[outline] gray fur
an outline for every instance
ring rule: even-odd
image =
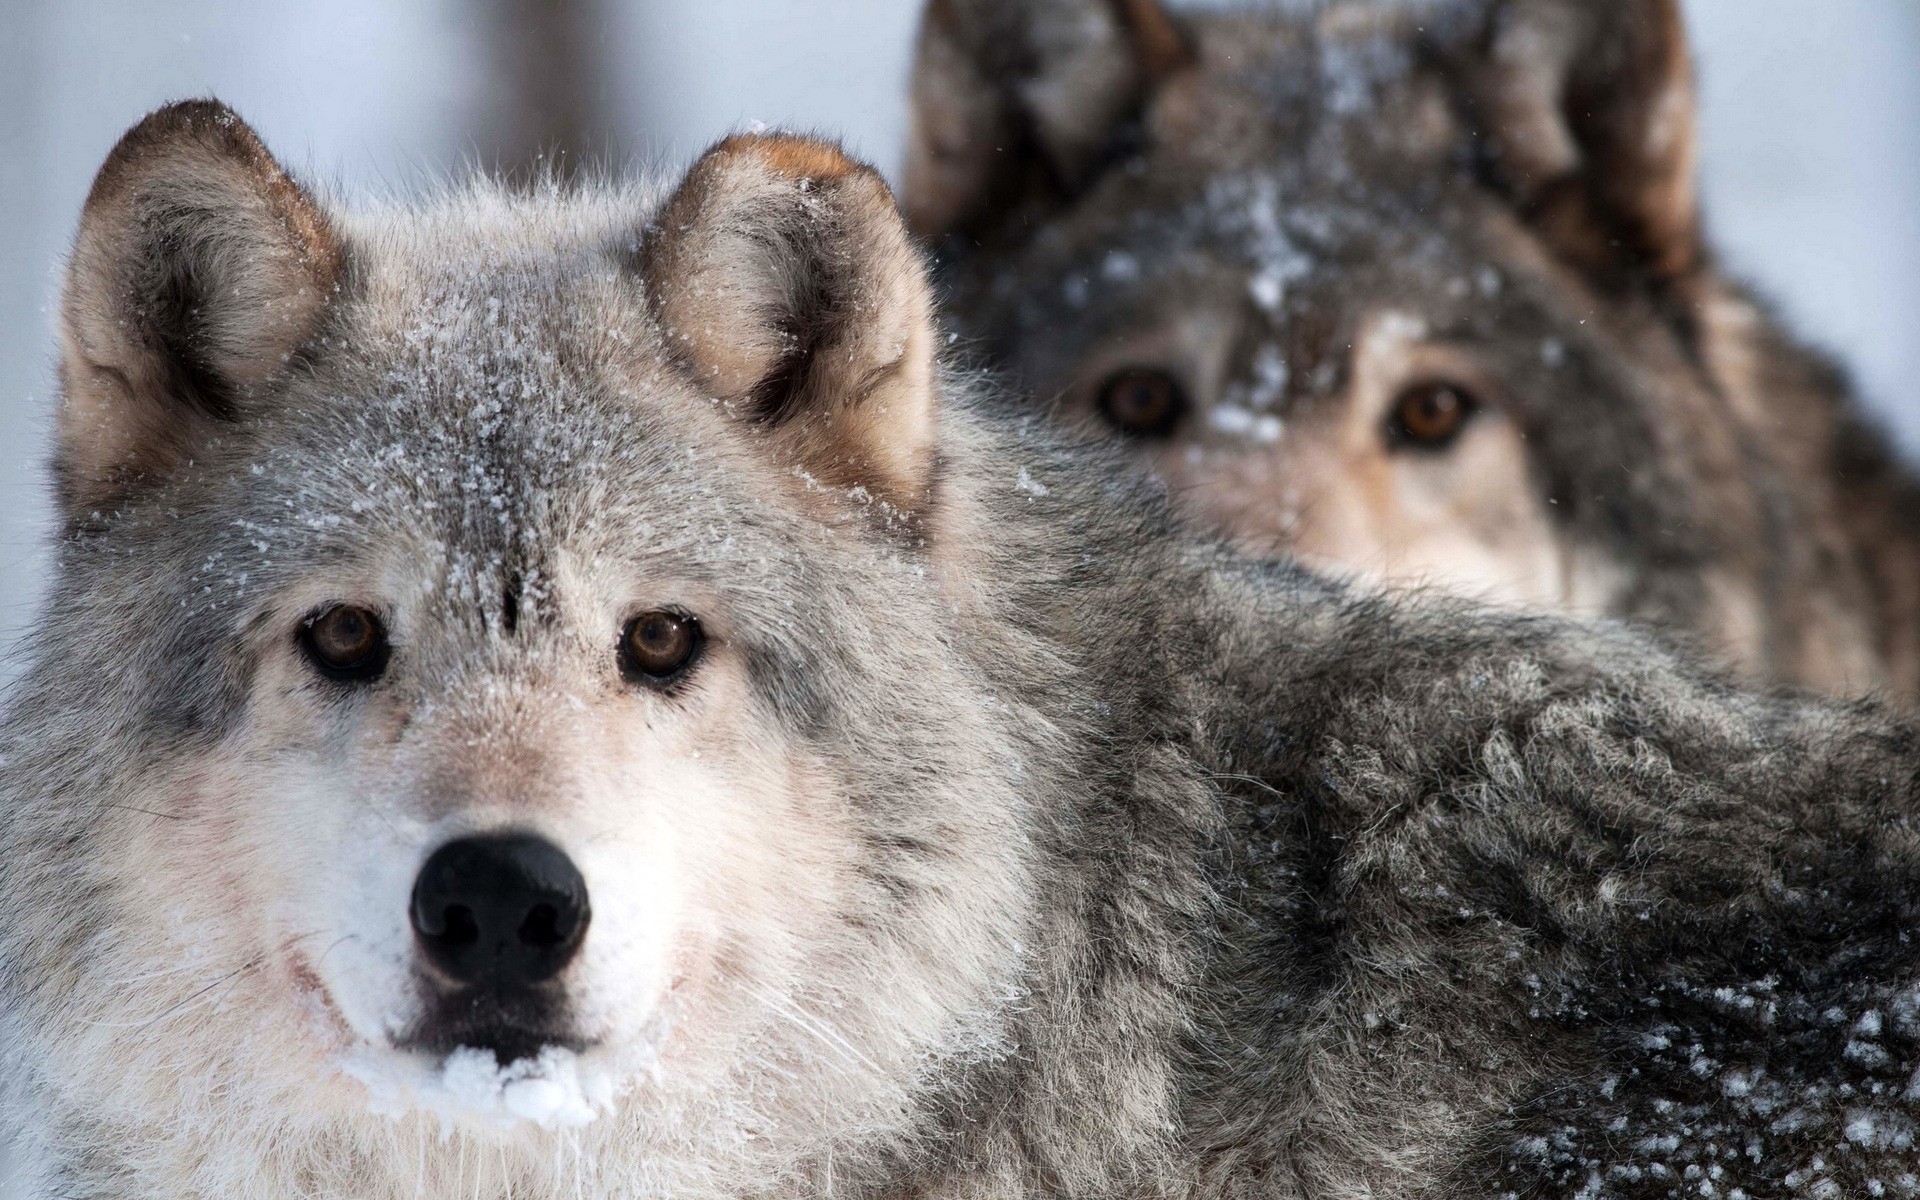
[[[650,197],[613,188],[512,198],[484,185],[410,210],[336,218],[348,274],[317,339],[190,457],[69,537],[23,687],[0,734],[0,943],[9,1122],[34,1148],[36,1197],[583,1195],[922,1197],[1407,1197],[1911,1194],[1920,1018],[1920,840],[1911,822],[1920,747],[1904,717],[1740,692],[1623,628],[1356,594],[1290,566],[1245,561],[1186,531],[1152,486],[951,370],[929,383],[939,454],[919,512],[882,512],[864,489],[820,483],[777,428],[699,392],[657,326],[644,267]],[[759,773],[701,795],[694,828],[740,841],[727,886],[780,885],[719,978],[652,1036],[668,1046],[725,1034],[713,1065],[643,1077],[612,1114],[571,1133],[444,1137],[424,1113],[377,1118],[289,1009],[281,956],[299,948],[309,881],[407,844],[419,813],[565,829],[580,806],[607,837],[676,797],[636,790],[650,774],[691,769],[662,737],[690,720],[739,767],[785,745],[812,766],[797,809]],[[719,641],[711,667],[675,694],[635,697],[611,665],[619,604],[668,584],[698,600]],[[289,643],[306,603],[339,593],[381,600],[397,633],[392,668],[376,685],[344,694],[302,672]],[[591,763],[624,736],[645,748],[606,783]],[[378,813],[378,837],[344,837],[334,809]],[[313,944],[312,971],[359,951]],[[632,914],[597,910],[591,942]],[[727,216],[751,228],[759,192]],[[788,875],[784,856],[828,866]]]

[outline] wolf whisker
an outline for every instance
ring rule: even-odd
[[[141,1021],[129,1022],[91,1021],[96,1027],[143,1029],[201,1007],[209,1002],[202,998],[225,983],[229,985],[263,965],[276,953],[283,952],[299,942],[315,936],[314,932],[290,936],[282,941],[273,952],[262,954],[209,982],[163,1012]],[[158,973],[157,977],[185,973],[186,969]]]
[[[880,1072],[880,1067],[850,1043],[843,1036],[804,1014],[792,999],[761,988],[757,994],[775,1014],[786,1018],[797,1028],[815,1038],[831,1051],[876,1073]]]
[[[225,974],[203,986],[181,1001],[155,1016],[137,1022],[111,1022],[97,1021],[91,1023],[99,1027],[145,1029],[203,1006],[211,1001],[203,1000],[210,992],[224,984],[229,984],[262,965],[266,960],[266,956],[261,956]]]

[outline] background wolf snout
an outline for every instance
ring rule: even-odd
[[[590,915],[586,881],[563,850],[531,834],[515,833],[462,838],[441,846],[426,860],[415,882],[409,916],[423,955],[434,967],[457,983],[497,987],[532,985],[551,978],[567,965],[583,941]]]

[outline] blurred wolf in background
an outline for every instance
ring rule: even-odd
[[[742,136],[712,149],[669,197],[602,185],[513,196],[485,183],[405,209],[354,214],[314,199],[222,105],[194,101],[154,113],[113,149],[84,206],[64,300],[56,476],[67,532],[26,678],[0,729],[0,1129],[21,1140],[20,1186],[30,1198],[813,1197],[932,1200],[1044,1197],[1914,1196],[1920,1056],[1920,739],[1903,717],[1738,694],[1623,629],[1354,595],[1288,566],[1238,561],[1186,533],[1144,481],[938,364],[929,284],[879,175],[819,141]]]
[[[1506,602],[1637,617],[1685,632],[1756,679],[1843,691],[1920,689],[1920,491],[1863,418],[1839,370],[1792,339],[1763,305],[1717,270],[1697,213],[1693,82],[1678,0],[1373,0],[1236,6],[1169,15],[1152,0],[934,0],[924,15],[914,87],[914,129],[903,202],[918,231],[941,236],[954,315],[1023,386],[1061,399],[1068,418],[1120,434],[1198,515],[1246,544],[1394,583],[1440,583]]]

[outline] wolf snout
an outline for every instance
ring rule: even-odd
[[[590,918],[587,884],[566,853],[545,839],[521,832],[461,838],[444,844],[427,859],[415,881],[409,915],[421,952],[431,965],[457,984],[497,988],[525,987],[550,979],[564,968],[581,946]]]

